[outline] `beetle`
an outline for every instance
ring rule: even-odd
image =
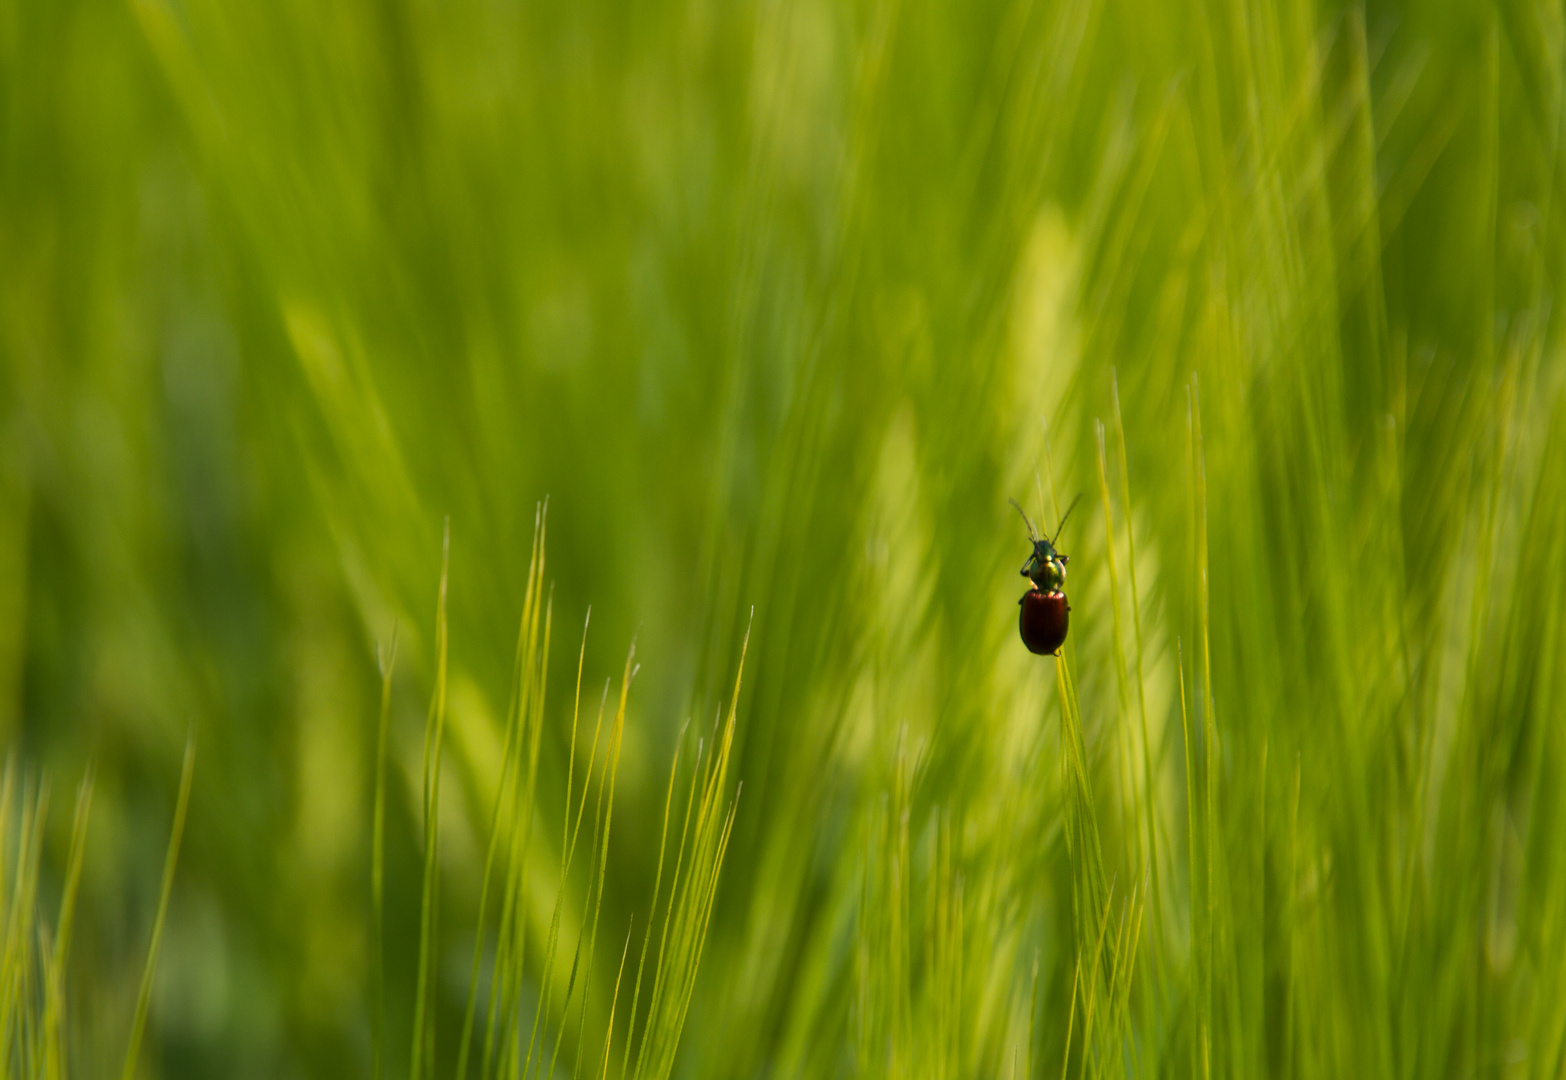
[[[1033,585],[1020,600],[1019,635],[1029,651],[1039,655],[1057,655],[1068,633],[1070,606],[1065,593],[1067,555],[1062,554],[1054,547],[1062,528],[1080,498],[1080,494],[1063,516],[1054,538],[1040,537],[1033,523],[1015,500],[1010,500],[1025,522],[1033,549],[1020,571]]]

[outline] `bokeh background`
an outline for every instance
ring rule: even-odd
[[[560,828],[576,648],[589,605],[585,698],[637,651],[604,902],[605,942],[646,921],[668,762],[725,705],[750,630],[732,773],[744,785],[676,1071],[687,1076],[1117,1074],[1559,1076],[1566,1028],[1566,712],[1566,431],[1560,325],[1566,17],[1557,3],[1154,3],[1143,0],[633,0],[279,0],[0,0],[0,736],[24,774],[53,785],[39,910],[59,900],[74,785],[97,769],[67,993],[72,1072],[99,1076],[121,1067],[188,733],[198,745],[194,787],[140,1064],[140,1076],[367,1077],[372,1055],[369,875],[379,647],[398,639],[390,728],[386,981],[391,1076],[405,1073],[420,916],[420,778],[444,524],[450,519],[450,683],[436,989],[437,1075],[452,1068],[536,508],[547,494],[554,639],[538,815]],[[1050,528],[1080,492],[1059,546],[1071,555],[1072,638],[1061,662],[1027,655],[1014,631],[1026,537],[1008,497]],[[596,1068],[619,949],[604,945],[590,971],[585,1041],[560,1059]]]

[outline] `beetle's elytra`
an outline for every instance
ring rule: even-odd
[[[1067,636],[1070,606],[1065,595],[1059,592],[1045,593],[1037,589],[1031,589],[1020,599],[1019,632],[1023,642],[1030,652],[1040,655],[1056,654]]]

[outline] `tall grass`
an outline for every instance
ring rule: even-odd
[[[204,758],[147,1021],[144,1069],[165,1075],[458,1076],[1558,1076],[1566,1065],[1565,743],[1566,373],[1560,329],[1566,21],[1557,5],[1069,0],[651,1],[345,0],[334,5],[0,0],[0,730],[56,776],[99,748],[95,813],[117,842],[83,855],[65,987],[134,985],[144,957],[122,943],[161,867],[120,840],[167,813],[153,781],[193,723]],[[1026,540],[1007,499],[1048,523],[1081,494],[1059,543],[1070,556],[1071,633],[1058,660],[1028,655],[1014,630]],[[67,846],[32,838],[48,898]],[[553,492],[546,573],[540,492]],[[33,935],[30,988],[50,985]]]
[[[553,615],[552,588],[545,589],[547,501],[537,511],[495,802],[490,812],[470,971],[454,1069],[461,1076],[504,1077],[556,1076],[563,1066],[576,1078],[587,1068],[608,1077],[627,957],[639,928],[640,943],[623,1021],[617,1075],[662,1080],[672,1074],[737,807],[728,782],[740,687],[739,671],[726,715],[707,737],[698,737],[683,778],[679,748],[669,771],[652,888],[641,927],[628,927],[596,1045],[587,1038],[601,915],[630,687],[636,673],[634,644],[626,657],[616,706],[604,730],[610,683],[604,686],[588,742],[581,720],[581,680],[586,651],[586,622],[573,693],[559,856],[546,933],[529,924],[529,905],[538,896],[535,833],[545,819],[535,813]],[[436,619],[437,676],[424,741],[423,883],[409,1074],[413,1077],[442,1075],[433,1016],[432,950],[437,946],[440,869],[439,789],[446,711],[448,565],[443,564]],[[376,1073],[384,1070],[385,969],[378,958],[373,988]],[[376,933],[383,933],[384,889],[381,830],[376,829],[371,888]],[[590,794],[593,810],[574,934],[567,919]],[[385,755],[377,754],[377,821],[385,787]],[[683,810],[672,833],[677,781],[685,783]],[[500,911],[493,924],[486,918],[493,890]],[[543,955],[528,965],[529,943]],[[389,696],[391,661],[382,675]],[[666,890],[664,864],[672,857]],[[573,792],[580,767],[581,790]]]
[[[49,804],[49,784],[20,774],[14,758],[7,761],[0,785],[0,921],[5,927],[0,962],[0,1076],[59,1080],[73,1072],[73,1025],[67,1007],[67,974],[94,787],[94,774],[90,767],[78,787],[54,923],[40,917],[40,883],[44,870],[42,857]],[[195,762],[195,741],[187,743],[163,875],[121,1075],[131,1080],[136,1074],[162,935],[187,812]]]

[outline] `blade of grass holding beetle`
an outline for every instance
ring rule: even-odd
[[[1061,709],[1061,741],[1062,763],[1071,797],[1068,803],[1066,835],[1069,857],[1073,867],[1073,899],[1079,947],[1093,936],[1091,923],[1107,895],[1101,842],[1091,792],[1080,711],[1068,653],[1075,653],[1074,639],[1068,638],[1056,659],[1057,686]],[[1045,473],[1048,477],[1050,497],[1055,514],[1059,514],[1060,500],[1056,484],[1048,421],[1046,417],[1044,436]]]
[[[1092,936],[1091,921],[1107,892],[1102,846],[1093,805],[1076,686],[1068,659],[1063,655],[1056,660],[1057,685],[1061,708],[1062,763],[1071,794],[1068,804],[1067,840],[1074,871],[1073,886],[1077,908],[1077,920],[1083,941]]]
[[[428,1059],[432,1075],[434,1033],[425,1029],[434,1022],[426,1019],[429,1003],[438,900],[438,808],[440,789],[440,772],[445,719],[448,653],[447,607],[449,574],[450,523],[447,517],[443,531],[442,564],[438,593],[436,625],[436,679],[426,726],[423,755],[423,798],[424,854],[421,905],[421,927],[410,1062],[410,1078],[419,1080]]]
[[[157,957],[171,893],[188,808],[196,750],[195,734],[193,729],[188,736],[182,768],[181,780],[148,954],[142,977],[122,1076],[122,1080],[133,1080],[149,1006]]]

